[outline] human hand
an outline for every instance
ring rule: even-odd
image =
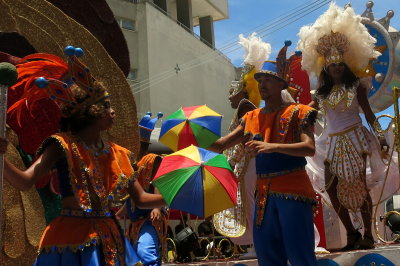
[[[5,138],[0,138],[0,154],[2,154],[6,153],[8,144],[8,140]]]
[[[389,146],[385,138],[386,137],[381,137],[379,138],[379,142],[381,149],[381,154],[382,158],[387,159],[389,150]]]
[[[246,148],[251,155],[254,156],[261,153],[271,153],[276,152],[277,146],[277,144],[275,143],[267,143],[267,142],[251,140],[251,141],[246,142],[245,147],[246,145]]]
[[[150,214],[150,219],[153,225],[156,226],[161,222],[162,215],[160,209],[158,208],[156,208],[152,210]]]

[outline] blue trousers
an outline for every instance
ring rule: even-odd
[[[146,221],[142,226],[139,232],[139,236],[138,241],[136,246],[135,244],[135,249],[143,265],[148,266],[157,266],[161,265],[160,244],[159,238],[157,233],[154,227],[150,221]]]
[[[92,245],[88,247],[85,247],[82,251],[80,250],[73,252],[68,248],[65,248],[63,252],[59,253],[56,249],[48,253],[45,251],[41,252],[35,261],[34,266],[70,266],[74,265],[79,266],[105,266],[106,264],[104,260],[103,250],[101,245]],[[134,265],[140,261],[134,250],[130,245],[128,240],[125,237],[125,261],[126,265]],[[119,260],[116,265],[116,266],[120,265]]]
[[[271,195],[268,198],[263,220],[261,226],[256,226],[256,215],[255,215],[253,232],[254,240],[254,245],[260,266],[286,266],[289,259],[292,266],[316,266],[317,262],[314,251],[314,234],[313,221],[312,204],[300,201],[287,199],[283,199],[277,196]]]

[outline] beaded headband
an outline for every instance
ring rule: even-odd
[[[110,96],[106,89],[100,86],[93,86],[96,80],[91,74],[89,68],[84,65],[79,59],[78,57],[83,56],[83,49],[70,46],[66,46],[64,52],[68,58],[68,73],[63,81],[56,79],[40,77],[35,80],[36,87],[45,88],[50,98],[56,102],[60,106],[61,110],[65,110],[61,107],[70,107],[65,109],[72,110],[73,111],[67,113],[63,113],[63,117],[68,117],[87,109],[86,108],[103,100]],[[73,96],[71,91],[71,87],[74,83],[77,85],[87,93],[88,97],[82,102],[78,103]]]

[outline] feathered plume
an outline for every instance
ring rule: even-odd
[[[298,47],[303,52],[302,62],[302,66],[309,74],[312,73],[319,75],[325,64],[325,60],[324,55],[320,54],[324,49],[317,46],[324,44],[320,39],[333,33],[340,33],[346,37],[349,45],[343,55],[344,62],[351,68],[353,72],[357,73],[366,67],[371,59],[377,57],[381,54],[374,50],[376,40],[371,36],[366,28],[361,22],[361,17],[355,14],[354,10],[350,7],[343,9],[332,3],[327,11],[317,19],[313,25],[305,26],[300,29]]]
[[[271,45],[262,41],[261,38],[256,35],[256,33],[252,33],[247,39],[241,33],[239,36],[239,43],[243,46],[245,50],[244,59],[245,64],[254,66],[256,70],[260,70],[264,62],[268,59],[271,52]]]

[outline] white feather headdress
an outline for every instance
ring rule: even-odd
[[[239,43],[243,46],[245,50],[244,59],[244,64],[254,66],[257,71],[261,70],[263,63],[268,59],[271,52],[271,45],[268,43],[262,41],[261,38],[256,35],[256,33],[252,33],[247,39],[241,33],[239,36]]]
[[[258,84],[254,77],[255,73],[261,70],[264,62],[268,59],[271,52],[271,44],[264,42],[260,38],[256,36],[256,33],[252,33],[247,39],[241,34],[239,37],[239,44],[242,45],[245,51],[244,56],[244,63],[245,65],[242,72],[241,78],[239,82],[235,81],[231,83],[231,95],[234,95],[238,93],[243,90],[248,93],[248,98],[256,107],[260,106],[261,98],[258,88]]]
[[[317,19],[313,25],[309,26],[305,26],[300,29],[298,47],[302,52],[302,68],[310,74],[313,73],[318,76],[325,65],[336,60],[340,60],[348,65],[352,71],[356,74],[366,68],[370,60],[379,56],[381,54],[374,50],[376,39],[371,36],[366,28],[361,22],[361,17],[355,14],[354,10],[350,6],[344,9],[339,7],[333,2],[327,11]]]

